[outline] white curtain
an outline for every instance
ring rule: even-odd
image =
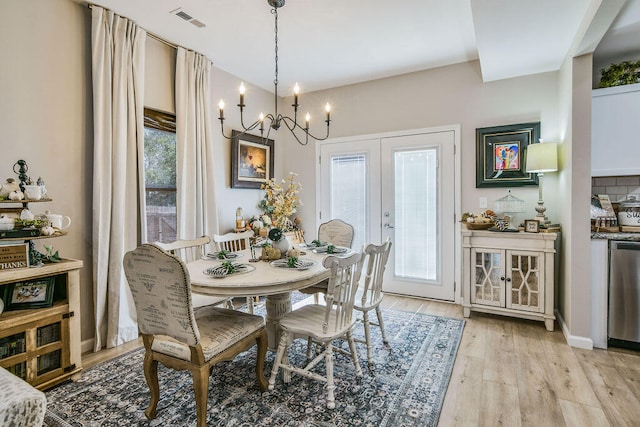
[[[212,235],[218,231],[218,222],[214,190],[214,174],[211,124],[212,114],[210,96],[210,86],[211,62],[203,55],[177,47],[175,96],[176,102],[176,151],[177,165],[176,174],[177,196],[177,238],[189,239],[204,235]]]
[[[146,233],[144,228],[143,121],[145,40],[146,32],[128,20],[100,7],[92,6],[92,67],[94,114],[93,234],[93,257],[94,305],[96,326],[95,335],[95,350],[117,346],[138,337],[135,307],[124,274],[122,262],[125,252],[135,248]]]

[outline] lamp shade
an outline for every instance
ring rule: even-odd
[[[557,160],[557,143],[538,143],[528,145],[526,155],[526,173],[540,173],[558,171]]]

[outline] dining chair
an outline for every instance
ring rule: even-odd
[[[176,256],[186,263],[198,260],[205,256],[206,252],[206,246],[212,241],[208,236],[202,236],[195,239],[183,239],[168,243],[154,242],[155,245],[168,252]],[[205,306],[214,305],[219,305],[224,304],[225,308],[234,309],[231,297],[221,297],[202,294],[197,292],[192,294],[192,304],[195,310]]]
[[[384,296],[382,289],[383,280],[386,264],[388,260],[392,244],[390,238],[386,238],[388,239],[381,245],[370,244],[365,248],[364,253],[368,259],[366,271],[364,277],[364,286],[358,288],[355,299],[354,306],[354,310],[358,311],[363,313],[363,320],[365,336],[364,340],[355,337],[355,342],[365,343],[367,348],[367,355],[368,365],[371,367],[373,363],[370,333],[370,325],[378,326],[380,328],[384,344],[388,346],[380,305]],[[369,318],[369,311],[375,310],[378,323],[371,322]]]
[[[218,250],[224,250],[232,252],[240,251],[246,249],[250,249],[250,243],[249,239],[254,236],[253,231],[249,230],[241,232],[232,232],[221,235],[217,234],[213,234],[213,240]]]
[[[327,384],[327,409],[335,409],[333,357],[334,351],[345,352],[351,356],[357,376],[362,376],[362,371],[359,364],[352,332],[355,325],[353,314],[353,305],[364,260],[362,253],[355,253],[344,259],[329,255],[323,261],[323,266],[330,270],[326,305],[310,304],[285,314],[280,321],[281,336],[269,382],[269,390],[274,390],[277,373],[282,368],[284,381],[288,383],[292,372]],[[295,366],[290,362],[289,352],[292,342],[299,338],[311,338],[315,342],[322,344],[322,351],[318,354],[303,367]],[[347,338],[351,352],[346,352],[332,345],[333,341],[340,338]],[[317,372],[312,371],[324,358],[326,370]]]
[[[318,240],[328,242],[336,246],[351,248],[353,242],[354,232],[353,226],[340,219],[334,219],[321,224],[318,229]]]
[[[210,306],[197,311],[193,310],[190,280],[185,263],[177,257],[152,244],[144,244],[125,254],[123,261],[124,270],[133,298],[137,314],[138,325],[145,349],[145,356],[143,365],[145,378],[150,390],[150,401],[144,415],[149,419],[155,418],[160,395],[158,376],[158,362],[170,369],[191,371],[193,379],[198,427],[205,427],[208,401],[209,376],[213,365],[223,361],[231,361],[240,353],[257,344],[256,377],[260,391],[266,391],[267,383],[263,373],[263,368],[267,346],[267,333],[263,318],[239,311]]]
[[[218,234],[213,234],[213,240],[218,251],[223,250],[233,252],[244,250],[250,248],[250,238],[254,236],[254,232],[251,230],[240,232],[230,232],[222,235]],[[247,297],[246,300],[249,313],[254,314],[254,306],[256,297]]]
[[[340,219],[334,219],[320,225],[318,229],[318,240],[332,244],[336,246],[351,248],[353,242],[354,232],[354,227]],[[312,286],[300,290],[301,293],[314,295],[314,303],[318,304],[319,300],[318,293],[326,294],[328,285],[327,281],[323,281]]]

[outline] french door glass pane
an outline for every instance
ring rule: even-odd
[[[394,243],[395,251],[395,276],[412,279],[439,280],[438,238],[437,229],[438,224],[437,205],[438,196],[437,191],[437,149],[420,149],[394,152],[394,164],[395,182],[394,189],[395,201],[394,214],[395,238]]]
[[[331,218],[323,219],[323,222],[332,219],[341,219],[354,227],[354,239],[351,247],[358,250],[368,241],[369,219],[367,213],[368,202],[367,197],[368,192],[367,185],[367,158],[365,154],[359,155],[331,156],[330,179],[330,193]]]

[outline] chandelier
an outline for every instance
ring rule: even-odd
[[[267,0],[268,4],[274,8],[271,11],[275,18],[275,76],[274,83],[275,91],[274,100],[275,112],[266,114],[260,113],[258,120],[246,127],[243,118],[245,87],[242,82],[239,89],[240,95],[238,106],[240,110],[240,120],[243,131],[241,134],[245,134],[254,130],[259,127],[261,137],[264,143],[269,137],[271,129],[277,131],[283,123],[291,132],[300,145],[307,145],[310,137],[316,140],[323,140],[327,139],[329,135],[330,119],[330,111],[331,107],[328,102],[325,107],[326,117],[326,134],[323,138],[315,136],[309,132],[309,125],[311,118],[309,113],[306,114],[304,128],[297,120],[297,115],[300,105],[298,102],[299,93],[300,89],[297,82],[294,87],[294,102],[292,105],[294,112],[293,118],[283,115],[278,111],[278,9],[284,5],[286,0]],[[222,99],[219,104],[219,118],[221,125],[221,132],[224,137],[230,139],[230,136],[225,135],[224,128],[224,102]],[[265,134],[265,121],[268,121],[267,127],[266,137]],[[299,137],[303,135],[303,140]]]

